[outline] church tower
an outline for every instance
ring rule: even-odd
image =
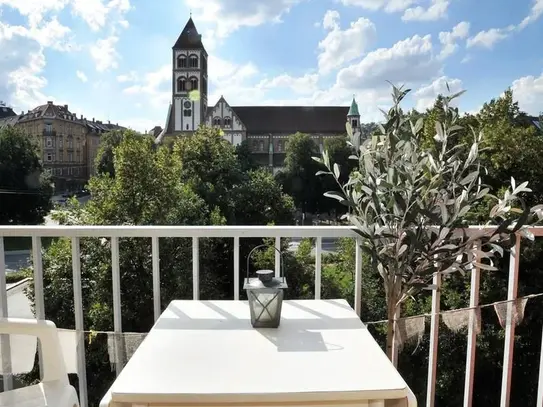
[[[347,115],[347,120],[350,124],[353,130],[353,132],[355,132],[360,129],[360,116],[358,106],[354,96],[353,94],[353,100]]]
[[[207,66],[208,56],[191,16],[173,47],[172,92],[172,112],[174,124],[173,131],[178,134],[190,135],[204,122],[207,110],[208,85]]]

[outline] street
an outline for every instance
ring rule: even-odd
[[[331,253],[332,252],[336,252],[337,250],[337,240],[339,239],[333,238],[329,238],[325,237],[323,238],[322,239],[322,249],[323,253],[327,252]],[[289,248],[288,250],[292,251],[296,251],[302,239],[303,238],[291,238],[290,241]],[[312,252],[314,255],[314,250],[313,248]]]

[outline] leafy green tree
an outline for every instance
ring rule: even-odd
[[[255,170],[260,167],[254,157],[249,147],[248,141],[244,140],[241,144],[237,145],[235,151],[237,157],[240,164],[241,171],[247,172],[251,170]]]
[[[17,128],[8,126],[0,129],[0,224],[40,224],[51,208],[51,199],[53,191],[50,176],[45,174],[36,148],[31,141],[30,137]]]
[[[179,159],[181,168],[180,172],[182,180],[203,199],[210,208],[217,208],[225,219],[228,224],[266,224],[273,222],[280,224],[292,224],[294,206],[291,198],[285,194],[270,174],[266,174],[265,170],[244,171],[233,146],[220,136],[219,130],[212,128],[201,127],[192,137],[179,139],[174,143],[173,154]],[[245,210],[254,204],[256,210]]]
[[[482,184],[480,176],[482,172],[479,156],[480,137],[475,137],[465,160],[461,158],[462,145],[451,145],[450,140],[455,139],[461,127],[458,123],[458,109],[450,107],[450,103],[457,95],[443,98],[444,122],[435,121],[437,148],[426,149],[421,146],[424,124],[422,118],[416,123],[407,121],[399,105],[409,91],[393,87],[393,105],[386,116],[380,134],[366,141],[360,149],[360,167],[358,172],[354,172],[346,185],[340,184],[340,166],[332,163],[326,150],[319,161],[327,167],[329,174],[335,178],[341,191],[325,193],[330,197],[339,200],[352,210],[348,217],[362,238],[361,247],[367,253],[383,280],[387,303],[387,354],[391,358],[395,331],[394,321],[403,303],[429,287],[436,272],[445,275],[471,269],[474,260],[472,248],[475,241],[482,241],[480,251],[484,257],[491,258],[494,252],[503,252],[497,243],[510,244],[530,216],[530,210],[525,207],[518,194],[530,191],[523,182],[517,188],[513,180],[511,191],[506,191],[504,197],[496,203],[486,218],[488,224],[500,225],[492,232],[481,232],[468,235],[456,232],[457,228],[464,226],[463,217],[476,205],[489,195],[489,189]],[[494,266],[477,263],[480,268],[495,270]],[[542,212],[539,207],[532,210],[540,217]],[[513,217],[516,212],[521,212],[520,218]],[[520,203],[522,209],[512,207]]]
[[[288,137],[286,146],[285,165],[285,172],[286,172],[284,188],[289,194],[293,196],[296,206],[304,213],[317,211],[320,192],[321,191],[320,184],[315,176],[316,172],[320,169],[319,165],[312,161],[312,156],[318,151],[318,147],[314,141],[309,135],[301,133],[297,133]]]
[[[129,131],[120,134],[116,146],[112,147],[114,177],[110,176],[111,172],[100,173],[88,182],[92,198],[83,208],[74,201],[66,209],[55,214],[61,224],[138,225],[198,225],[247,224],[292,223],[294,206],[291,198],[284,194],[272,175],[261,170],[246,172],[241,171],[233,146],[226,142],[213,130],[201,129],[188,143],[184,140],[175,141],[173,147],[156,146],[152,140]],[[151,239],[139,238],[120,238],[119,243],[119,262],[121,274],[122,324],[124,332],[147,332],[153,324],[153,316]],[[85,330],[108,331],[113,329],[111,259],[111,247],[109,239],[89,239],[81,239],[83,299]],[[72,284],[71,243],[68,239],[59,239],[48,248],[43,257],[46,316],[63,328],[74,328]],[[200,239],[200,298],[205,299],[231,299],[233,294],[233,239]],[[161,300],[164,307],[172,300],[192,298],[192,239],[174,238],[160,239]],[[96,405],[113,380],[107,352],[107,337],[91,337],[87,338],[87,372],[91,405]],[[242,239],[239,258],[246,258],[249,250],[262,240]]]

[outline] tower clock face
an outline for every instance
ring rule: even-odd
[[[185,101],[184,104],[184,108],[186,108],[187,109],[192,107],[192,105],[190,101]]]

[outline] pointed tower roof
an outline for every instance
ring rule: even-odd
[[[201,40],[201,36],[198,32],[194,23],[191,16],[173,47],[173,49],[205,49]]]
[[[360,116],[357,103],[353,94],[353,100],[349,110],[347,116]]]

